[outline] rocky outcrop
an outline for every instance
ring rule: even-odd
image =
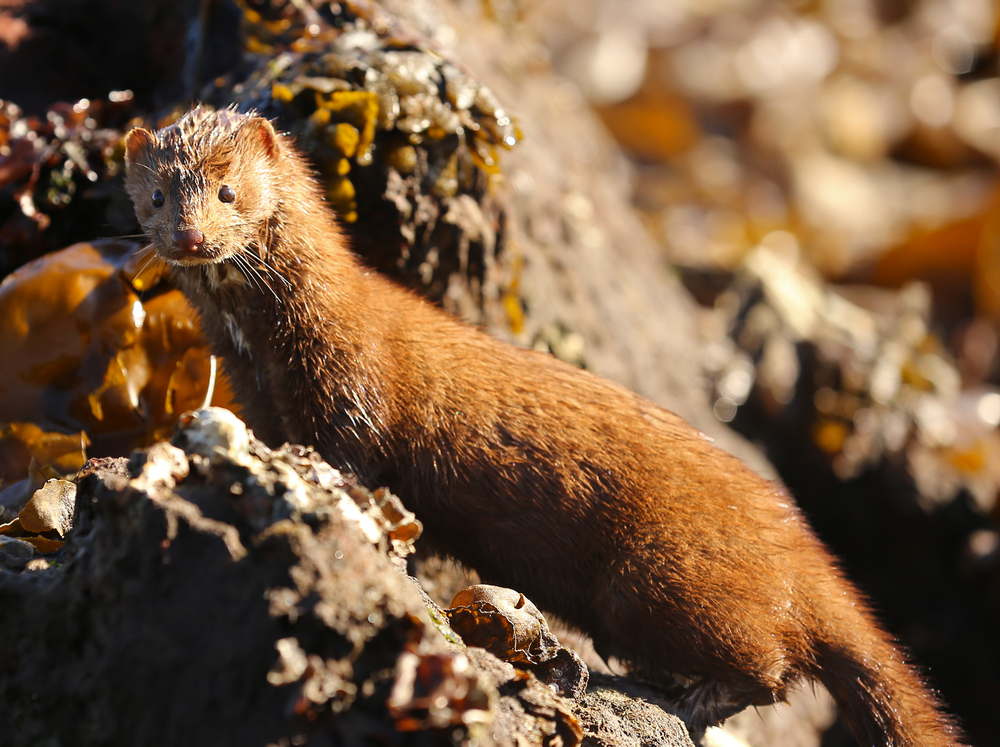
[[[449,624],[449,611],[437,607],[406,572],[406,561],[421,530],[419,522],[386,490],[369,491],[300,446],[268,450],[229,411],[214,408],[193,413],[172,439],[122,459],[91,460],[79,474],[73,528],[55,562],[35,560],[0,573],[0,744],[29,745],[47,739],[71,745],[143,744],[168,745],[338,744],[377,741],[388,744],[575,745],[585,739],[594,744],[690,744],[684,724],[659,708],[616,691],[607,677],[587,690],[567,688],[568,698],[538,676],[563,675],[566,667],[552,667],[561,648],[537,617],[508,664],[482,648],[467,647]],[[501,630],[515,630],[494,607],[469,598],[461,609],[487,623],[499,615]],[[532,667],[529,659],[549,662],[549,669]]]

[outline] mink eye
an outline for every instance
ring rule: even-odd
[[[152,197],[152,203],[155,208],[159,208],[163,206],[164,202],[164,196],[161,190],[158,189],[153,192]]]
[[[218,195],[220,200],[224,203],[232,203],[235,199],[235,192],[230,186],[225,185],[220,188]]]

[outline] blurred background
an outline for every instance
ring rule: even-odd
[[[614,142],[591,136],[604,160],[592,159],[585,179],[628,203],[657,259],[697,302],[676,333],[694,329],[693,373],[682,394],[762,448],[813,523],[894,634],[906,644],[977,745],[1000,745],[1000,126],[1000,8],[990,0],[430,0],[382,3],[412,21],[428,38],[399,31],[372,2],[184,0],[135,4],[121,0],[0,0],[0,277],[38,256],[47,257],[0,294],[0,478],[19,480],[32,457],[52,474],[73,472],[87,455],[119,453],[168,434],[178,413],[200,402],[208,369],[194,318],[162,277],[146,277],[125,246],[46,255],[73,242],[136,231],[127,198],[121,190],[121,136],[130,126],[167,124],[195,98],[226,105],[235,97],[282,119],[330,181],[328,195],[359,238],[398,222],[381,214],[393,177],[410,191],[392,198],[452,217],[479,203],[476,221],[427,228],[399,218],[401,235],[379,243],[401,253],[370,261],[495,332],[602,372],[591,321],[607,339],[622,331],[602,311],[531,328],[545,301],[524,296],[515,237],[526,246],[546,231],[574,251],[606,242],[612,257],[635,258],[606,219],[614,210],[581,188],[562,199],[555,230],[516,201],[546,206],[545,173],[502,169],[545,137],[526,115],[544,110],[516,85],[534,76],[561,111],[592,111]],[[443,49],[456,40],[492,54],[494,79],[512,81],[500,101],[458,72]],[[362,53],[338,40],[342,30],[377,29],[377,43],[412,56],[392,70],[376,42]],[[550,125],[582,153],[590,146],[582,115]],[[379,118],[352,110],[336,96],[375,93]],[[667,296],[648,322],[661,330],[676,322]],[[851,743],[839,724],[823,737],[826,747]],[[70,320],[60,333],[30,334],[35,325]],[[464,85],[463,109],[440,76]],[[407,116],[386,119],[384,103],[391,97]],[[99,285],[99,304],[80,304]],[[530,218],[518,235],[518,209]],[[325,43],[340,51],[316,58]]]
[[[1000,254],[998,6],[990,0],[829,0],[825,2],[547,0],[518,6],[536,26],[557,70],[575,83],[623,149],[630,166],[633,205],[702,309],[704,389],[717,417],[762,446],[821,534],[874,599],[878,611],[928,669],[932,681],[963,718],[973,744],[1000,744],[1000,583],[997,528],[1000,479],[998,328],[1000,317]]]

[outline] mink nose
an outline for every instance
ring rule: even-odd
[[[172,240],[175,246],[186,252],[191,253],[199,250],[204,242],[204,236],[202,232],[196,229],[191,230],[181,230],[175,231],[172,235]]]

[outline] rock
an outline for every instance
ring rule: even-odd
[[[370,492],[299,445],[268,450],[230,413],[214,408],[189,414],[173,439],[119,460],[91,460],[79,475],[75,522],[57,566],[34,564],[35,572],[0,574],[0,709],[0,744],[24,745],[49,737],[73,745],[121,744],[210,745],[378,740],[394,744],[577,745],[584,736],[584,723],[603,724],[606,695],[576,703],[557,694],[533,674],[461,641],[398,563],[411,551],[420,526],[387,491]],[[0,537],[0,558],[8,568],[23,570],[34,552],[24,541]],[[634,734],[645,728],[622,718],[617,732]],[[684,725],[674,720],[671,733],[686,735]],[[549,633],[549,653],[562,649]],[[504,589],[499,597],[521,595]]]
[[[34,554],[34,549],[31,544],[20,539],[11,537],[0,536],[0,565],[13,570],[22,570],[32,558]]]
[[[602,675],[594,675],[590,688],[582,700],[578,713],[585,736],[584,745],[640,745],[644,747],[691,747],[692,743],[686,729],[678,729],[679,719],[664,709],[665,704],[655,692],[619,678]]]

